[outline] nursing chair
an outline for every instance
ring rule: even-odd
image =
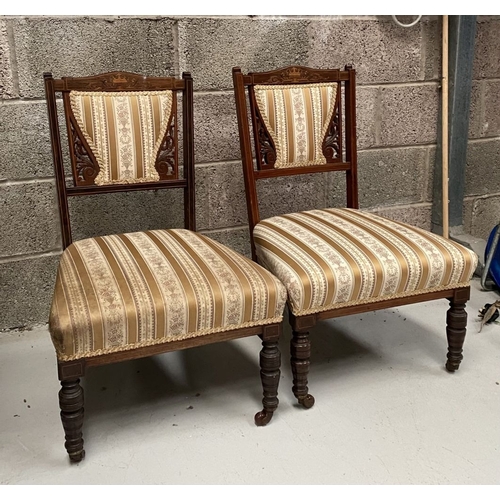
[[[308,375],[310,363],[310,344],[309,331],[320,320],[442,298],[450,300],[447,321],[448,350],[446,368],[451,373],[459,368],[466,331],[467,316],[465,306],[470,294],[469,282],[478,261],[475,253],[454,242],[427,231],[372,214],[358,209],[355,97],[355,70],[350,66],[328,70],[292,66],[273,71],[243,74],[240,68],[232,68],[253,258],[273,273],[287,287],[289,316],[293,334],[291,345],[291,360],[294,395],[303,407],[309,408],[315,403],[308,391]],[[347,208],[330,208],[283,214],[260,220],[256,181],[290,175],[322,173],[332,171],[346,171]],[[253,130],[253,152],[250,126]]]
[[[194,141],[193,136],[193,82],[189,73],[184,73],[182,79],[144,76],[130,73],[115,72],[88,77],[54,79],[49,72],[44,77],[64,250],[59,263],[49,322],[49,329],[56,353],[61,388],[59,398],[66,449],[72,462],[79,462],[84,456],[82,433],[84,401],[80,380],[87,368],[259,334],[263,345],[260,357],[261,377],[264,393],[263,410],[254,417],[257,425],[268,424],[278,404],[277,391],[280,373],[280,356],[278,344],[287,291],[273,275],[251,260],[195,231]],[[184,189],[184,229],[163,229],[95,237],[72,242],[68,205],[68,197],[167,188]],[[62,94],[71,161],[72,183],[66,183],[56,99],[58,92]],[[182,149],[178,140],[178,94],[182,94]],[[179,163],[180,149],[183,157],[183,176]],[[91,217],[102,217],[97,208]]]

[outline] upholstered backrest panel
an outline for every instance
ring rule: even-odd
[[[327,161],[322,150],[325,137],[334,112],[338,86],[337,82],[323,84],[277,85],[255,85],[254,89],[257,106],[268,131],[272,138],[276,149],[276,157],[275,168],[283,168],[325,164]]]
[[[155,168],[156,157],[168,127],[172,111],[173,95],[171,90],[165,91],[119,92],[90,92],[70,91],[70,104],[77,123],[99,165],[99,173],[95,180],[95,184],[99,185],[119,183],[130,183],[154,181],[159,180],[159,175]]]

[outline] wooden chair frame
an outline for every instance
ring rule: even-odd
[[[72,241],[67,197],[129,191],[177,188],[184,188],[184,225],[186,229],[196,231],[195,215],[193,92],[193,81],[190,73],[184,72],[181,79],[166,77],[146,77],[137,74],[121,72],[113,72],[89,77],[54,79],[51,73],[44,73],[44,80],[48,111],[53,160],[57,184],[57,192],[62,235],[63,249],[67,248]],[[125,184],[94,185],[93,180],[97,174],[98,166],[88,145],[80,132],[69,106],[69,94],[71,90],[108,92],[115,91],[172,90],[175,94],[182,91],[183,145],[184,178],[178,178],[177,154],[170,154],[177,146],[177,111],[174,99],[172,122],[175,130],[169,127],[154,166],[160,173],[160,181]],[[71,461],[78,462],[84,458],[82,431],[84,411],[83,389],[80,385],[80,379],[89,367],[136,359],[213,343],[256,335],[260,336],[263,346],[260,356],[261,378],[264,392],[263,403],[264,409],[255,415],[256,425],[267,425],[278,405],[277,393],[281,363],[278,342],[282,328],[280,323],[239,329],[155,345],[143,347],[70,361],[58,361],[58,376],[62,386],[59,395],[62,422],[65,433],[65,446]],[[65,110],[73,177],[73,186],[67,186],[63,161],[56,97],[57,93],[62,93]],[[171,166],[170,170],[165,168],[165,161]]]
[[[336,69],[316,69],[298,66],[291,66],[266,72],[243,74],[239,67],[233,68],[233,77],[248,214],[250,235],[260,219],[256,183],[263,178],[336,171],[346,171],[347,207],[358,209],[358,204],[355,93],[355,70],[348,64],[344,70]],[[338,158],[323,165],[275,169],[267,166],[263,157],[269,154],[265,139],[259,129],[260,117],[255,102],[254,85],[306,84],[336,82],[344,88],[345,103],[343,107],[341,92],[337,92],[337,109],[333,114],[332,121],[337,120],[340,127],[342,112],[345,120],[345,155],[342,154],[342,129],[339,130]],[[293,392],[301,405],[306,408],[313,407],[314,399],[308,390],[308,375],[310,363],[310,344],[309,331],[320,320],[444,298],[449,299],[450,305],[447,315],[447,325],[446,329],[448,344],[446,368],[450,373],[457,370],[463,358],[462,349],[466,334],[467,316],[465,305],[470,297],[470,286],[453,289],[424,293],[410,297],[383,300],[369,304],[350,306],[298,317],[289,312],[289,319],[293,333],[291,344],[291,363],[293,375]],[[246,91],[248,91],[249,106],[254,134],[257,170],[254,165],[250,133]],[[252,257],[256,261],[255,247],[252,236]]]

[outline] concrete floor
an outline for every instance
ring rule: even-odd
[[[78,465],[68,463],[58,411],[55,355],[46,328],[0,334],[0,484],[500,484],[500,325],[488,325],[478,334],[477,309],[498,297],[497,292],[481,292],[475,279],[469,307],[469,329],[462,366],[454,375],[444,371],[446,300],[321,322],[312,332],[313,350],[309,387],[317,402],[309,411],[296,406],[292,393],[288,356],[289,327],[281,343],[283,358],[279,408],[272,422],[265,428],[254,427],[253,414],[260,409],[261,390],[258,369],[259,338],[233,341],[90,370],[84,380],[86,403],[84,432],[86,459]]]

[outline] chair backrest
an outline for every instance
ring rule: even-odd
[[[273,71],[243,74],[239,67],[233,68],[233,78],[250,229],[260,222],[256,184],[257,179],[291,175],[317,173],[329,171],[346,171],[347,207],[358,208],[355,100],[355,70],[349,65],[343,71],[339,69],[323,70],[297,66],[291,66]],[[256,165],[254,166],[247,106],[248,98],[255,150]]]
[[[190,73],[183,73],[182,79],[167,77],[150,77],[124,72],[114,72],[86,77],[54,79],[50,73],[44,73],[46,95],[62,232],[63,248],[69,246],[72,240],[67,197],[104,193],[171,188],[184,188],[184,219],[186,229],[195,230],[193,114],[193,82]],[[73,186],[67,186],[64,167],[56,97],[58,93],[62,93],[73,181]],[[182,91],[183,165],[183,178],[179,177],[178,111],[176,95]]]

